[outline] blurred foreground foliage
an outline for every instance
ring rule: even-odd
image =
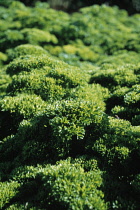
[[[49,4],[44,2],[36,2],[34,6],[29,7],[18,1],[0,1],[0,117],[0,208],[10,210],[28,209],[33,210],[57,209],[72,210],[88,210],[92,209],[101,210],[121,209],[132,210],[140,209],[140,168],[139,164],[140,158],[140,37],[139,13],[129,17],[125,10],[120,10],[116,7],[94,5],[90,7],[85,7],[74,13],[70,14],[50,8]]]

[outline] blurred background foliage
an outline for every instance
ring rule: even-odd
[[[71,12],[75,11],[82,7],[90,6],[95,4],[102,5],[100,4],[105,4],[109,6],[112,6],[117,5],[120,9],[124,9],[128,11],[129,14],[133,14],[140,11],[140,0],[104,0],[68,0],[42,0],[40,1],[49,3],[50,6],[55,9],[62,10],[66,11]],[[20,0],[20,2],[23,2],[25,5],[30,6],[34,6],[35,4],[38,0]],[[4,1],[6,0],[0,0],[0,5],[9,6],[7,5],[13,1],[14,0],[10,0]]]

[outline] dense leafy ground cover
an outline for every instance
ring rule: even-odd
[[[23,209],[36,210],[50,209],[55,210],[86,210],[93,209],[100,210],[115,209],[136,210],[140,209],[140,99],[140,15],[128,16],[127,12],[114,7],[100,6],[94,6],[83,8],[79,11],[70,15],[64,12],[51,9],[47,3],[36,3],[36,7],[28,7],[19,2],[13,2],[7,7],[0,7],[0,127],[0,209],[17,210]]]

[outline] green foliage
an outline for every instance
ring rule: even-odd
[[[3,62],[7,61],[7,55],[1,52],[0,53],[0,67],[3,63]]]
[[[139,85],[135,85],[131,87],[133,88],[127,88],[125,87],[118,89],[117,90],[113,92],[112,97],[109,98],[108,103],[109,104],[111,104],[110,108],[113,115],[116,115],[121,118],[129,120],[130,122],[134,121],[134,125],[136,121],[131,119],[138,119],[137,115],[139,115],[139,111],[140,101],[139,103],[140,98],[139,93]]]
[[[133,187],[138,194],[140,190],[140,174],[137,174],[134,178],[134,179],[131,184],[132,184]]]
[[[30,95],[23,94],[13,97],[7,96],[2,99],[1,99],[0,103],[0,107],[1,111],[6,112],[4,111],[9,111],[18,115],[19,114],[24,116],[24,118],[33,117],[36,112],[42,110],[46,105],[41,99],[41,98],[35,95]]]
[[[66,209],[102,209],[102,210],[106,209],[106,205],[103,199],[104,195],[100,188],[102,184],[101,171],[97,170],[85,172],[80,163],[71,163],[69,158],[68,160],[58,162],[56,165],[47,165],[44,167],[39,166],[37,167],[31,167],[33,166],[21,168],[15,170],[12,175],[13,179],[23,183],[22,189],[19,189],[21,198],[24,198],[24,203],[28,202],[29,207],[36,205],[38,209],[42,208],[59,209],[61,208]],[[41,187],[44,191],[39,191]],[[32,194],[33,190],[37,193]],[[36,186],[32,184],[36,182]]]
[[[12,83],[10,83],[6,91],[13,95],[19,93],[23,93],[23,92],[31,94],[35,94],[39,96],[44,100],[54,100],[63,98],[65,95],[66,94],[64,89],[59,85],[57,85],[56,81],[54,78],[48,77],[46,75],[34,72],[30,74],[22,74],[17,76],[13,76],[12,81]]]
[[[140,62],[139,54],[135,52],[131,51],[123,50],[122,51],[118,51],[114,53],[114,55],[107,56],[104,58],[99,60],[99,64],[101,65],[102,64],[110,64],[114,65],[115,64],[119,65],[132,64],[130,65],[135,64],[139,64]]]
[[[95,53],[93,50],[88,47],[84,46],[81,42],[79,44],[71,45],[72,44],[65,45],[62,47],[54,46],[56,47],[49,45],[51,46],[46,46],[45,49],[46,49],[52,54],[57,56],[65,61],[65,62],[72,63],[73,60],[73,63],[76,63],[76,60],[78,63],[78,60],[82,61],[97,62],[99,59],[99,54]],[[80,45],[82,44],[83,46]]]
[[[20,162],[27,163],[29,159],[32,164],[38,161],[55,161],[58,159],[66,157],[70,155],[75,156],[84,152],[85,150],[85,144],[88,138],[90,139],[90,134],[94,135],[99,136],[101,132],[101,129],[103,133],[104,126],[101,122],[106,121],[106,117],[102,111],[97,107],[96,103],[87,102],[70,100],[71,101],[63,101],[61,102],[57,101],[51,105],[48,104],[45,110],[36,117],[35,117],[30,121],[22,121],[15,136],[8,139],[1,145],[1,152],[8,145],[10,140],[12,144],[2,157],[3,160],[12,154],[16,154],[12,149],[20,151],[22,152],[18,153],[15,161],[17,160]],[[90,131],[93,127],[95,129]],[[20,138],[20,145],[18,142]],[[11,127],[9,130],[11,131]]]
[[[33,95],[21,94],[14,97],[7,96],[5,97],[0,100],[0,110],[1,114],[0,127],[1,132],[0,138],[5,137],[16,132],[17,129],[19,124],[23,119],[27,119],[32,117],[42,110],[45,109],[46,105],[47,104],[43,101],[41,99],[39,96]]]
[[[92,172],[84,173],[83,169],[78,167],[75,168],[70,166],[70,164],[68,168],[68,163],[63,163],[62,167],[60,164],[56,167],[56,171],[50,172],[47,177],[46,175],[46,180],[52,188],[50,196],[54,196],[60,204],[61,207],[61,205],[68,209],[106,209],[105,205],[101,199],[102,197],[103,199],[103,195],[101,191],[96,190],[96,187],[98,187],[101,185],[101,181],[100,177],[97,172]],[[59,176],[59,179],[56,178]],[[61,192],[61,194],[57,193]]]
[[[24,38],[23,34],[19,31],[17,30],[13,30],[9,29],[7,30],[1,34],[0,35],[0,41],[1,39],[0,43],[2,50],[8,49],[7,48],[8,45],[8,48],[10,48],[18,45],[22,43],[22,41]]]
[[[0,95],[5,95],[7,87],[11,81],[11,80],[10,76],[6,74],[4,70],[1,70],[0,75]]]
[[[35,7],[31,8],[25,7],[22,3],[13,1],[9,8],[5,9],[5,13],[10,13],[10,18],[8,14],[1,23],[3,29],[7,29],[4,23],[5,19],[8,23],[8,28],[14,28],[5,34],[4,30],[1,34],[1,44],[4,50],[5,49],[19,45],[18,40],[23,43],[37,44],[45,46],[48,43],[58,44],[56,43],[71,45],[71,42],[75,44],[81,39],[83,42],[83,46],[76,50],[75,54],[83,60],[88,59],[86,60],[94,61],[99,58],[99,54],[105,53],[109,54],[113,54],[117,51],[126,49],[127,50],[139,52],[140,49],[138,40],[139,34],[137,33],[135,28],[138,28],[138,17],[128,17],[125,11],[118,10],[118,7],[111,8],[104,5],[102,6],[95,5],[87,8],[83,8],[79,11],[83,14],[78,13],[74,13],[71,17],[67,14],[61,11],[55,11],[50,8],[47,3],[37,3]],[[4,13],[2,13],[1,17],[4,17]],[[12,39],[8,41],[8,37]],[[108,24],[110,29],[108,31]],[[112,18],[108,18],[109,15]],[[18,29],[18,33],[15,29]],[[13,26],[13,22],[15,23]],[[64,49],[65,52],[65,46]]]
[[[98,48],[98,52],[105,52],[108,54],[113,54],[118,50],[126,49],[133,50],[134,48],[138,50],[139,43],[136,44],[138,37],[137,35],[134,36],[130,29],[126,24],[127,18],[128,20],[127,13],[124,11],[119,11],[117,7],[111,8],[104,5],[102,6],[95,5],[91,7],[84,8],[80,10],[83,16],[81,19],[81,14],[77,13],[72,16],[70,23],[70,25],[64,26],[63,30],[62,28],[63,34],[63,36],[68,44],[70,39],[71,40],[77,41],[78,39],[82,40],[84,44],[89,46],[93,44],[94,44],[94,48],[95,52]],[[110,14],[111,18],[107,18]],[[108,28],[108,24],[109,26],[109,31]]]
[[[12,182],[0,182],[0,201],[1,199],[0,206],[1,210],[3,207],[7,207],[6,206],[16,194],[18,192],[18,188],[20,185],[19,183],[15,181],[10,181]]]
[[[92,148],[92,150],[97,152],[102,158],[102,160],[101,165],[102,163],[104,167],[110,167],[111,173],[113,173],[115,177],[116,176],[124,176],[129,174],[129,175],[135,171],[137,171],[137,166],[135,165],[136,168],[132,167],[132,164],[135,152],[138,153],[139,149],[139,135],[140,131],[139,126],[135,126],[135,127],[131,126],[130,122],[129,121],[125,121],[120,119],[110,118],[109,121],[107,128],[106,133],[103,134],[102,138],[99,138],[94,144]],[[135,157],[137,156],[138,160],[139,158],[139,154],[137,154]]]
[[[84,87],[79,87],[77,91],[76,93],[75,91],[75,95],[78,100],[81,99],[86,101],[90,101],[94,103],[97,103],[100,108],[104,111],[105,109],[105,105],[104,101],[106,101],[106,99],[110,97],[110,94],[107,88],[105,88],[98,84],[94,84],[90,85],[84,85]]]
[[[96,5],[89,7],[83,8],[78,12],[74,12],[70,14],[50,8],[48,3],[38,2],[32,1],[32,7],[28,7],[19,1],[9,1],[9,4],[2,2],[0,5],[6,5],[0,7],[0,92],[0,172],[1,187],[0,208],[5,209],[24,209],[37,210],[54,209],[75,210],[97,209],[102,210],[109,209],[140,209],[139,195],[140,151],[140,84],[140,44],[139,40],[140,30],[139,23],[140,15],[128,16],[127,12],[116,7],[100,6]]]
[[[43,66],[47,66],[49,68],[56,68],[60,67],[67,68],[68,66],[68,65],[61,61],[47,55],[35,56],[29,55],[25,55],[27,56],[22,56],[16,59],[11,62],[10,63],[7,67],[7,73],[11,75],[17,74],[18,73],[22,71],[26,71],[29,72],[34,69],[39,69],[45,67]]]
[[[56,37],[55,36],[50,34],[49,32],[40,30],[40,29],[33,28],[29,29],[28,28],[26,29],[26,28],[21,31],[21,32],[24,36],[24,41],[31,44],[40,45],[44,45],[48,43],[58,44],[56,43],[58,42]]]
[[[68,66],[67,64],[54,58],[47,55],[38,56],[26,55],[28,56],[21,57],[16,59],[10,63],[7,67],[6,71],[10,74],[17,74],[12,77],[12,82],[8,85],[7,89],[7,93],[11,95],[15,95],[15,94],[24,92],[26,93],[39,95],[44,100],[50,100],[52,101],[58,99],[74,97],[79,97],[75,95],[77,95],[77,91],[74,89],[82,84],[85,84],[86,80],[85,82],[86,76],[88,79],[88,74],[81,74],[82,72],[80,69],[73,67]]]
[[[41,47],[37,45],[38,46],[27,44],[23,44],[25,45],[20,45],[13,49],[14,48],[7,50],[8,58],[10,61],[21,56],[30,55],[38,55],[38,56],[42,54],[43,56],[43,54],[47,54],[47,52]]]
[[[109,88],[112,92],[113,89],[122,87],[126,86],[128,87],[132,87],[132,85],[139,84],[139,78],[135,72],[135,69],[130,65],[119,66],[116,68],[114,68],[114,66],[106,66],[105,64],[105,69],[103,65],[103,67],[104,68],[97,72],[93,72],[93,75],[91,76],[90,83],[98,83],[105,87]],[[106,69],[107,67],[109,68],[107,69]]]

